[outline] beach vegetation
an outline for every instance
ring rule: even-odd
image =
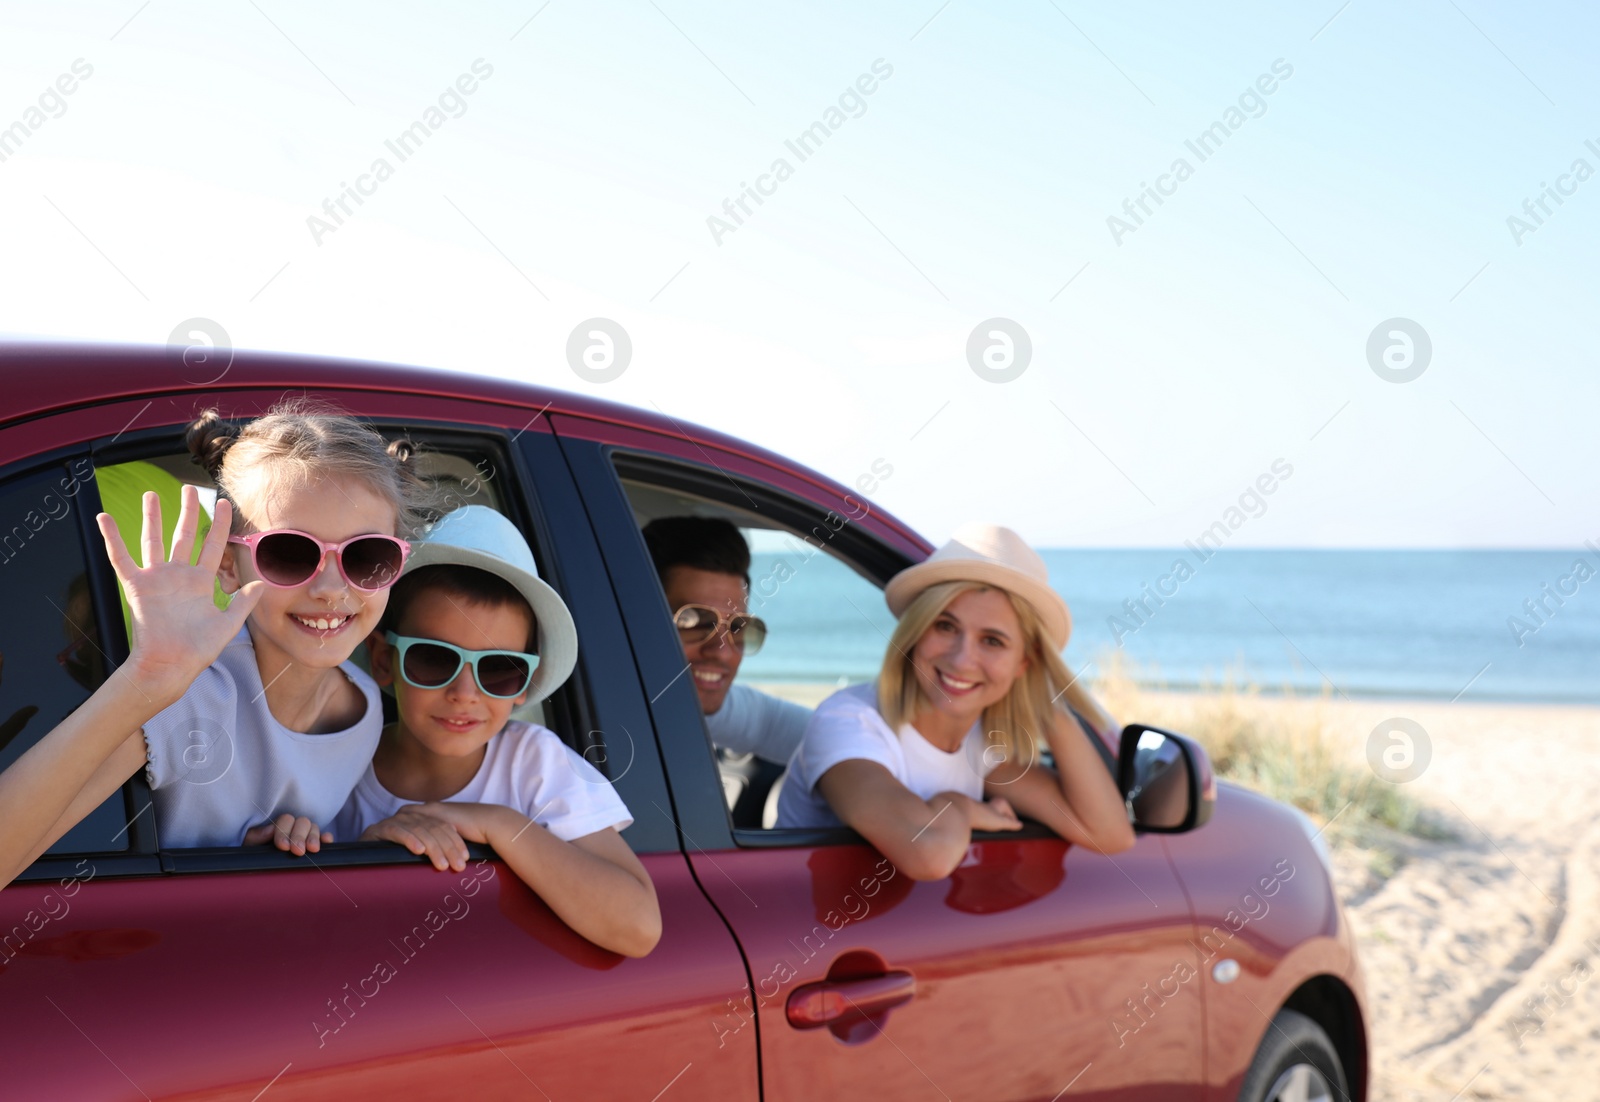
[[[1455,836],[1441,818],[1405,787],[1377,777],[1365,762],[1360,738],[1345,737],[1329,715],[1330,694],[1308,699],[1285,688],[1277,693],[1227,675],[1197,692],[1163,693],[1160,679],[1137,667],[1119,652],[1109,652],[1096,661],[1095,695],[1121,722],[1142,722],[1188,735],[1205,747],[1219,778],[1236,783],[1301,809],[1320,826],[1327,825],[1326,837],[1388,852],[1380,876],[1399,868],[1399,852],[1383,837],[1387,832],[1428,840],[1448,840]]]

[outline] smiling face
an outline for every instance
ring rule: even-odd
[[[729,616],[747,612],[747,596],[743,579],[736,575],[678,564],[667,571],[663,583],[669,607],[674,613],[685,604],[705,605]],[[683,642],[684,652],[704,714],[709,715],[719,710],[735,677],[743,656],[742,648],[731,642],[725,629],[700,642]]]
[[[999,589],[987,588],[964,592],[951,601],[911,649],[911,657],[925,709],[938,714],[965,730],[985,709],[1002,700],[1028,664],[1022,626],[1008,595]]]
[[[400,716],[399,735],[432,755],[460,759],[481,749],[506,723],[514,709],[526,701],[528,695],[502,699],[482,693],[469,663],[464,663],[454,680],[442,688],[424,689],[406,683],[395,666],[398,651],[379,636],[372,641],[372,674],[380,685],[393,688]],[[525,603],[490,604],[467,600],[441,587],[426,587],[413,594],[395,628],[396,634],[438,640],[470,650],[528,651],[534,620]]]
[[[344,662],[376,626],[388,601],[388,589],[368,593],[349,587],[329,552],[312,579],[288,590],[268,585],[250,616],[251,635],[264,669],[281,661],[324,670]],[[394,506],[360,481],[332,476],[307,487],[297,487],[278,494],[250,494],[237,504],[244,523],[239,535],[277,529],[295,529],[333,543],[368,533],[394,534],[398,518]],[[223,555],[219,572],[223,591],[231,593],[258,576],[247,547],[230,543]],[[270,468],[256,477],[270,479]]]

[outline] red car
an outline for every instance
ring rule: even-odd
[[[269,848],[165,849],[139,775],[0,894],[0,1092],[8,1098],[346,1099],[356,1097],[687,1099],[1364,1099],[1368,1080],[1367,1018],[1352,936],[1330,883],[1326,854],[1303,815],[1248,791],[1212,781],[1203,750],[1181,738],[1135,727],[1104,754],[1144,829],[1134,849],[1111,858],[1076,849],[1036,824],[1006,835],[977,835],[963,864],[945,881],[911,882],[851,831],[763,829],[761,786],[713,752],[639,528],[653,517],[690,511],[793,534],[851,573],[865,600],[931,545],[868,500],[870,475],[849,488],[759,448],[683,422],[569,393],[447,372],[240,352],[205,384],[166,348],[0,346],[0,592],[0,767],[67,715],[127,652],[121,603],[92,518],[130,474],[206,484],[182,447],[182,426],[209,405],[240,418],[260,413],[288,392],[309,393],[431,448],[430,473],[464,500],[492,505],[516,520],[579,625],[580,665],[541,718],[610,777],[636,819],[624,835],[655,880],[665,930],[647,958],[625,960],[578,937],[485,849],[463,875],[440,873],[395,845],[350,843],[298,858]],[[196,784],[226,750],[196,733]],[[796,595],[810,583],[802,566],[780,579]]]

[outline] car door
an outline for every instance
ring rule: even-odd
[[[978,835],[960,867],[946,880],[914,884],[851,831],[734,830],[676,635],[637,525],[670,502],[753,526],[783,528],[849,565],[877,586],[926,549],[894,521],[832,483],[720,438],[558,416],[556,428],[597,532],[639,664],[671,784],[674,817],[697,877],[738,936],[752,980],[731,990],[712,1028],[721,1044],[759,1033],[764,1098],[1190,1099],[1200,1097],[1202,1020],[1188,904],[1158,837],[1142,837],[1132,851],[1109,858],[1071,847],[1037,825],[1018,835]],[[785,585],[802,585],[804,567]]]
[[[0,1080],[8,1097],[114,1097],[271,1098],[429,1097],[528,1098],[687,1096],[757,1098],[756,1039],[723,1045],[706,1026],[746,975],[736,943],[697,883],[670,825],[654,822],[651,804],[668,801],[649,716],[618,611],[563,460],[535,403],[486,405],[442,395],[347,391],[323,395],[351,410],[486,463],[478,469],[535,547],[541,570],[572,607],[580,638],[579,669],[551,703],[545,720],[613,778],[638,822],[624,834],[656,884],[664,933],[652,955],[635,961],[602,950],[576,935],[486,849],[460,874],[440,873],[392,845],[347,845],[297,860],[269,849],[167,850],[160,846],[139,777],[0,895]],[[97,678],[127,655],[120,609],[92,518],[99,507],[93,467],[171,455],[179,446],[181,420],[213,401],[235,415],[260,412],[282,393],[260,387],[206,395],[140,396],[0,429],[0,507],[23,528],[3,549],[0,707],[11,738],[7,762],[88,695],[67,664],[103,652]],[[92,643],[72,651],[77,591],[92,598]],[[223,764],[217,742],[198,742],[194,782]],[[229,380],[250,379],[252,364],[237,358]],[[81,482],[69,499],[62,486],[76,474]],[[318,394],[313,375],[299,389]]]

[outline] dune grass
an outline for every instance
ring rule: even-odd
[[[1230,678],[1193,696],[1175,697],[1143,687],[1161,682],[1129,664],[1118,651],[1096,658],[1094,692],[1121,722],[1143,722],[1191,736],[1205,747],[1218,776],[1299,808],[1320,825],[1332,822],[1327,836],[1348,839],[1365,846],[1381,846],[1381,828],[1422,839],[1447,839],[1455,836],[1404,787],[1380,779],[1329,728],[1326,693],[1312,709],[1271,706],[1256,685],[1239,686]]]

